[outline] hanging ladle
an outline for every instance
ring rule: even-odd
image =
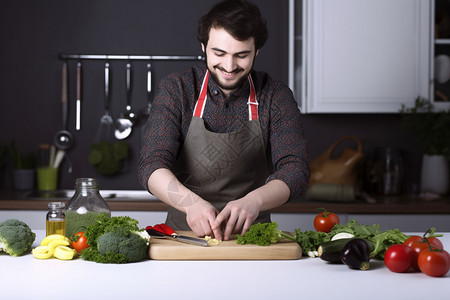
[[[151,65],[149,62],[147,65],[147,103],[146,107],[142,108],[140,112],[142,118],[146,121],[148,118],[150,114],[152,103],[152,97],[153,99],[152,90],[152,76]]]
[[[62,109],[62,116],[63,130],[58,131],[55,135],[54,140],[56,147],[62,150],[69,149],[73,144],[74,140],[72,135],[67,129],[68,102],[67,85],[67,64],[65,61],[62,68],[62,95],[61,99]],[[80,71],[77,66],[77,87],[81,78]]]
[[[126,69],[126,93],[127,101],[126,112],[122,114],[116,121],[115,137],[120,140],[127,138],[131,134],[132,128],[136,123],[138,119],[136,114],[131,110],[131,64],[127,62]]]

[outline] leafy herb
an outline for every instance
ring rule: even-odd
[[[328,238],[328,234],[323,232],[317,231],[306,231],[302,232],[301,229],[296,229],[295,232],[295,236],[296,240],[300,245],[302,249],[302,255],[304,256],[308,255],[309,252],[317,251],[318,247]]]
[[[278,225],[275,221],[270,223],[261,223],[253,224],[247,232],[243,236],[238,234],[236,236],[237,240],[237,244],[256,244],[262,246],[269,246],[270,244],[274,244],[281,240],[286,238],[295,241],[294,237],[283,232],[278,229]]]

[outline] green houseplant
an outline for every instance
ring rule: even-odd
[[[448,161],[450,157],[450,110],[446,110],[436,111],[431,101],[418,97],[415,101],[414,107],[408,108],[402,104],[401,112],[401,124],[402,128],[414,132],[416,139],[424,154],[422,162],[421,179],[421,188],[422,192],[430,192],[438,194],[446,194],[449,188]]]
[[[13,140],[8,147],[8,153],[12,164],[13,180],[13,185],[15,189],[23,190],[30,189],[34,188],[35,174],[36,156],[34,152],[23,154],[17,149]]]

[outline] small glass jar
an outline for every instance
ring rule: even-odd
[[[97,179],[91,178],[76,178],[75,194],[67,204],[64,212],[66,216],[66,236],[70,237],[78,232],[83,231],[90,225],[94,223],[98,215],[103,214],[111,218],[111,211],[107,203],[99,193],[99,187]]]
[[[65,219],[65,215],[63,211],[63,210],[65,206],[63,202],[50,202],[48,205],[48,212],[46,216],[46,236],[50,235],[55,234],[65,235],[65,226],[66,228]]]
[[[392,148],[389,147],[385,148],[375,148],[375,160],[374,165],[376,177],[376,181],[378,194],[383,195],[399,195],[402,191],[402,187],[404,174],[404,170],[402,154],[400,148]]]

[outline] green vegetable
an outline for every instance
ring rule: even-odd
[[[373,243],[374,247],[373,251],[371,251],[370,256],[371,258],[382,259],[384,258],[384,254],[391,245],[403,243],[408,237],[397,229],[391,230],[381,231],[379,224],[370,225],[366,225],[358,224],[356,220],[353,219],[345,224],[336,224],[330,232],[330,238],[336,234],[341,232],[345,232],[353,234],[356,238],[360,238],[365,239]]]
[[[393,245],[398,244],[403,244],[408,237],[397,229],[392,230],[388,230],[382,233],[377,234],[368,239],[373,243],[375,248],[370,254],[371,257],[379,259],[384,259],[384,255],[388,248]]]
[[[105,256],[109,253],[117,255],[122,263],[122,255],[123,257],[123,262],[136,262],[144,260],[147,258],[147,240],[144,239],[139,235],[133,232],[131,232],[123,228],[117,228],[112,231],[107,232],[100,236],[97,240],[97,248],[99,253]]]
[[[132,218],[125,216],[109,217],[104,214],[99,214],[96,218],[95,223],[91,225],[85,230],[84,234],[88,241],[89,247],[81,251],[81,255],[84,260],[92,261],[100,263],[127,263],[141,261],[147,258],[147,252],[148,246],[145,238],[136,233],[140,231],[137,225],[138,221]]]
[[[340,259],[341,252],[347,244],[347,243],[356,238],[344,238],[342,239],[332,240],[321,244],[318,249],[318,256],[323,260],[327,261],[331,263],[342,263],[341,258]],[[372,242],[365,240],[368,244],[371,252],[374,250],[374,246]]]
[[[36,237],[35,233],[31,231],[30,227],[25,223],[19,220],[15,219],[9,219],[0,223],[0,250],[5,252],[12,256],[20,256],[24,254],[29,251]]]
[[[318,250],[319,245],[323,243],[324,241],[328,236],[328,234],[323,232],[317,231],[306,231],[302,232],[301,229],[296,229],[295,232],[295,238],[296,240],[300,245],[302,249],[302,256],[307,256],[305,255],[311,256],[310,253]]]
[[[270,223],[261,223],[253,224],[249,229],[243,236],[238,234],[236,236],[237,240],[237,244],[256,244],[262,246],[269,246],[270,244],[274,244],[281,240],[286,238],[291,240],[296,241],[294,237],[279,230],[277,222],[272,222]]]
[[[90,148],[90,153],[88,157],[89,163],[95,167],[100,174],[109,176],[118,173],[122,169],[124,161],[128,156],[129,152],[127,143],[122,141],[112,143],[105,141],[103,141],[97,144],[92,144]]]

